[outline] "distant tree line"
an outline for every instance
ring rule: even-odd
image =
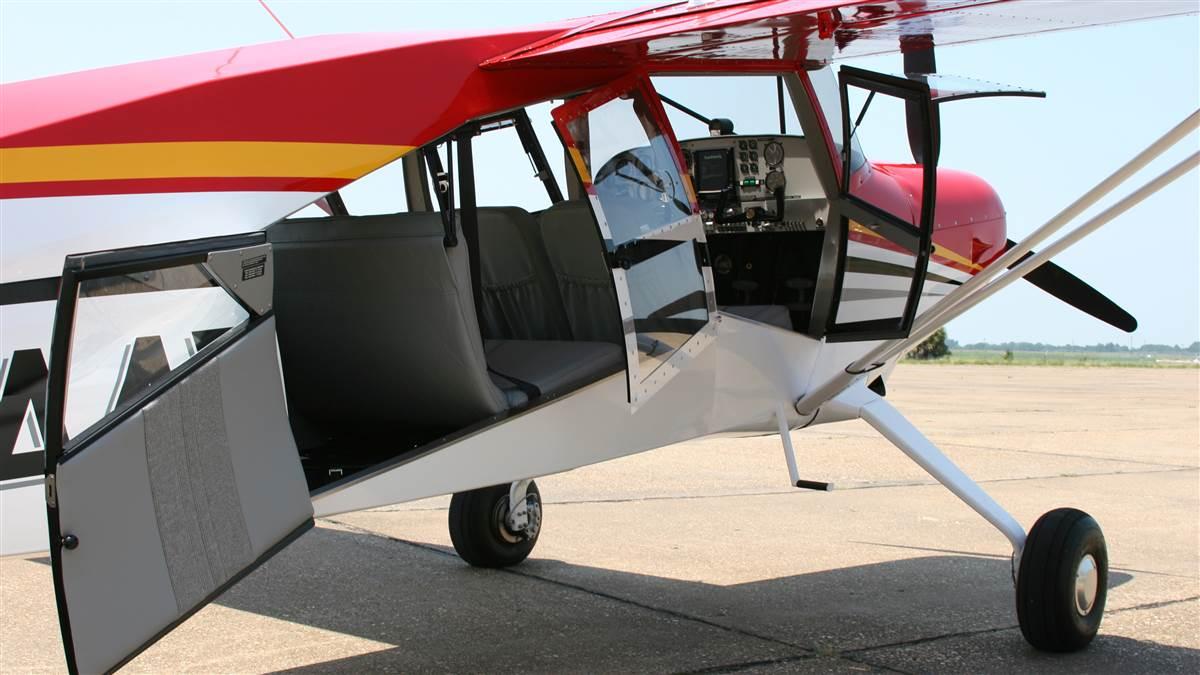
[[[1014,342],[992,343],[982,342],[967,344],[959,344],[956,340],[946,339],[946,347],[953,349],[1010,351],[1039,352],[1089,352],[1112,353],[1198,354],[1200,351],[1200,341],[1196,341],[1186,346],[1148,343],[1132,349],[1128,346],[1115,343],[1101,343],[1090,345],[1056,345],[1037,342]]]
[[[941,327],[905,355],[907,358],[925,360],[941,358],[952,354],[949,348],[949,343],[954,341],[948,341],[945,328]]]

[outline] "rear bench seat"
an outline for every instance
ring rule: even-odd
[[[483,304],[481,314],[484,339],[570,340],[572,335],[550,264],[543,246],[536,221],[527,211],[514,207],[482,207],[477,209],[481,256],[480,260]]]
[[[457,247],[444,247],[442,220],[437,212],[285,220],[266,229],[275,251],[275,308],[279,343],[290,406],[311,420],[357,420],[418,426],[462,427],[527,401],[532,384],[540,394],[562,393],[598,375],[619,370],[623,363],[622,351],[613,344],[553,340],[489,339],[486,352],[476,317],[465,239]]]
[[[603,247],[589,207],[584,201],[562,201],[540,212],[538,219],[539,233],[563,307],[567,322],[574,337],[579,340],[607,342],[623,346],[622,322],[612,287],[611,272],[603,254]]]

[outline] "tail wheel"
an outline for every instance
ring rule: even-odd
[[[1069,652],[1081,649],[1090,643],[1098,631],[1106,601],[1108,573],[1107,549],[1101,529],[1091,516],[1077,509],[1061,508],[1045,513],[1030,530],[1021,556],[1017,582],[1017,613],[1021,631],[1028,642],[1037,649],[1054,652]]]
[[[526,491],[526,506],[529,512],[528,525],[521,531],[515,532],[508,526],[509,502],[509,484],[499,485],[453,494],[449,512],[449,531],[456,553],[466,562],[475,567],[496,568],[512,566],[524,560],[535,547],[541,528],[542,508],[537,484],[531,482]]]

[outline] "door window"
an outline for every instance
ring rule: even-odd
[[[690,188],[684,182],[669,139],[652,113],[646,94],[638,87],[617,97],[609,99],[582,115],[569,120],[566,125],[574,145],[577,162],[581,162],[605,217],[610,232],[611,248],[663,230],[688,219],[694,212]]]
[[[65,419],[67,436],[74,437],[153,387],[174,370],[184,365],[217,339],[249,318],[249,313],[198,264],[191,264],[80,281],[69,361]]]

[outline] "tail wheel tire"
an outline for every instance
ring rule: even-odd
[[[532,551],[540,534],[542,515],[540,494],[534,481],[527,487],[526,504],[529,511],[529,525],[524,531],[514,532],[508,527],[509,499],[509,484],[499,485],[453,494],[449,512],[449,531],[456,553],[466,562],[474,567],[495,568],[508,567],[522,562]]]
[[[1030,530],[1020,560],[1017,581],[1017,614],[1022,634],[1034,648],[1052,652],[1072,652],[1087,646],[1098,632],[1105,606],[1108,576],[1108,561],[1105,540],[1099,526],[1091,516],[1077,509],[1061,508],[1045,513]]]

